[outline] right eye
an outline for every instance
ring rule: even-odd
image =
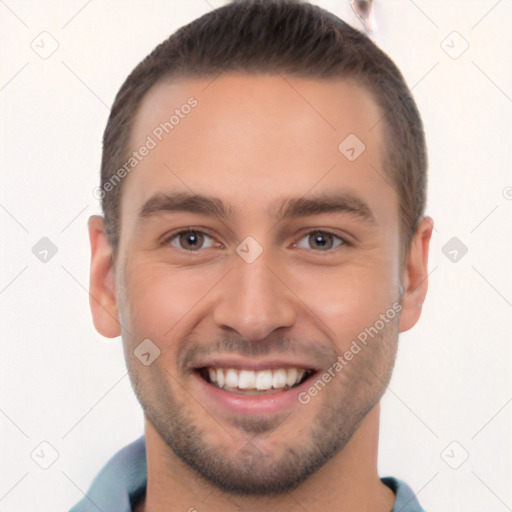
[[[212,238],[202,231],[193,229],[188,229],[176,232],[167,237],[163,243],[165,245],[169,244],[174,247],[183,250],[190,252],[196,252],[200,249],[210,248],[214,246]],[[204,247],[205,240],[210,240],[209,245]]]

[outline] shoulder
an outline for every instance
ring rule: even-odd
[[[401,480],[391,477],[384,477],[380,480],[393,491],[395,495],[395,503],[391,512],[426,512],[421,506],[414,492],[408,484]]]
[[[124,447],[115,454],[110,459],[94,479],[88,491],[82,500],[73,507],[69,512],[85,512],[101,510],[115,510],[131,512],[131,504],[145,492],[147,477],[147,466],[146,459],[145,438],[142,436],[135,441]]]

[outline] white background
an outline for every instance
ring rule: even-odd
[[[218,0],[37,2],[0,0],[2,46],[0,86],[2,147],[0,167],[2,174],[0,218],[2,230],[0,281],[1,328],[0,437],[1,455],[0,512],[65,511],[83,496],[95,475],[111,455],[143,433],[142,412],[132,392],[125,368],[120,339],[106,340],[94,331],[87,302],[89,251],[86,224],[88,216],[101,210],[91,191],[99,184],[101,138],[115,93],[133,67],[160,42],[180,26],[224,2]],[[512,292],[510,222],[512,215],[511,131],[512,98],[512,6],[510,1],[377,1],[375,41],[396,61],[412,90],[425,123],[430,159],[428,212],[437,223],[431,248],[429,293],[421,320],[411,332],[402,335],[395,374],[383,401],[379,470],[382,476],[391,475],[408,481],[427,511],[512,510],[512,424],[511,333]],[[45,440],[60,454],[56,462],[44,471],[31,459],[31,452]],[[44,30],[58,42],[57,52],[43,60],[30,46]],[[345,0],[326,0],[317,2],[360,29],[359,23]],[[59,250],[46,264],[36,259],[31,248],[45,235]],[[441,249],[455,235],[467,246],[469,252],[454,264]],[[455,60],[445,50],[458,53],[464,45],[461,35],[470,47]],[[469,457],[458,469],[449,468],[462,460],[467,450]]]

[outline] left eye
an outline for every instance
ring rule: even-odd
[[[296,247],[306,249],[311,249],[309,248],[317,249],[321,251],[324,251],[336,248],[344,244],[345,241],[332,233],[327,232],[323,231],[314,231],[304,236],[296,245]],[[305,241],[305,246],[303,242],[303,241]]]

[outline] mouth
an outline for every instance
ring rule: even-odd
[[[316,371],[312,369],[297,367],[268,368],[259,370],[212,366],[196,368],[197,375],[207,383],[219,389],[232,393],[242,395],[267,395],[289,391],[300,386],[313,375]]]
[[[321,367],[313,367],[307,359],[300,360],[293,357],[258,359],[229,355],[219,357],[209,356],[195,362],[187,368],[193,377],[190,388],[204,408],[216,417],[226,417],[241,416],[254,417],[260,414],[281,416],[304,406],[298,398],[311,386],[313,381],[322,371]]]

